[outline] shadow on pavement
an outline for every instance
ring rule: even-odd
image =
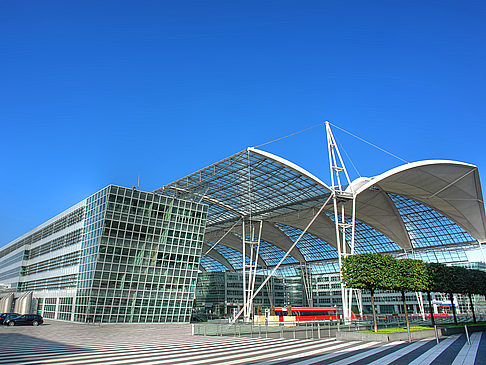
[[[44,360],[47,358],[53,358],[61,356],[79,353],[87,353],[93,351],[86,348],[66,344],[17,333],[5,333],[0,335],[0,342],[2,345],[2,355],[0,358],[0,364],[5,363],[11,364],[14,363],[23,363],[38,362],[40,356]]]

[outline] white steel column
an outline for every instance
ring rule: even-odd
[[[245,221],[246,220],[242,219],[242,260],[243,282],[243,300],[244,320],[247,320],[249,317],[247,311],[247,305],[246,307],[247,300],[246,296],[247,292],[246,273],[246,238]]]
[[[351,234],[351,250],[350,254],[353,255],[355,254],[355,235],[356,213],[356,197],[353,193],[352,207],[352,211]],[[353,294],[354,289],[349,289],[348,303],[349,317],[350,319],[351,317],[352,308]],[[360,301],[359,304],[357,299],[357,302],[361,316],[363,311],[361,297],[359,297]],[[361,292],[360,290],[359,295],[361,296]]]
[[[333,200],[334,216],[338,254],[338,261],[341,279],[341,290],[343,317],[347,323],[351,318],[352,294],[352,289],[346,288],[342,282],[342,262],[343,258],[350,254],[354,254],[355,221],[356,209],[356,197],[351,186],[351,182],[337,144],[330,127],[329,122],[326,122],[326,126],[331,182],[331,188],[333,192]],[[351,223],[346,223],[345,204],[352,200]],[[351,252],[348,252],[348,247],[346,239],[346,229],[351,227]],[[341,181],[340,173],[344,173],[348,188],[344,191]],[[341,216],[341,221],[339,218],[339,213]],[[341,206],[341,212],[338,211]]]
[[[479,241],[478,241],[481,252],[483,257],[483,260],[486,264],[486,256],[481,242]]]
[[[270,278],[272,279],[268,281],[265,286],[267,290],[267,294],[269,299],[270,305],[271,306],[275,305],[274,304],[274,300],[273,285],[273,278]],[[268,270],[266,267],[264,270],[265,275],[269,276],[270,275]]]
[[[304,263],[300,263],[300,267],[301,277],[304,288],[304,297],[306,300],[307,306],[312,307],[313,307],[313,303],[312,274],[311,269],[308,264]]]
[[[423,294],[424,293],[416,291],[418,292],[415,292],[417,300],[421,314],[423,320],[425,321],[426,318],[425,311],[423,296]],[[415,256],[415,251],[412,242],[412,247],[411,254],[412,252],[412,257],[415,261],[416,257]],[[406,252],[407,258],[409,258],[409,252]]]
[[[418,303],[422,318],[425,321],[426,318],[425,313],[424,303],[423,296],[422,292],[416,292],[417,301]]]
[[[357,304],[361,318],[363,317],[363,306],[362,295],[362,291],[360,290],[356,290],[356,298]]]
[[[58,320],[56,319],[58,319],[59,308],[59,304],[60,298],[56,298],[55,310],[54,319]]]
[[[74,321],[76,305],[76,297],[77,299],[76,293],[75,293],[72,299],[73,299],[72,305],[71,308],[71,316],[70,314],[71,321]]]
[[[253,298],[253,293],[254,293],[256,278],[258,264],[258,260],[260,253],[260,249],[261,237],[263,225],[263,221],[260,221],[260,223],[258,235],[256,244],[257,246],[254,260],[253,265],[253,274],[251,286],[251,297]],[[253,300],[252,298],[250,305],[251,309],[253,305]]]
[[[268,277],[267,277],[253,294],[251,298],[253,300],[255,296],[256,296],[272,277],[275,272],[289,255],[291,251],[295,248],[298,243],[318,217],[322,212],[328,203],[333,197],[332,192],[331,194],[322,206],[296,240],[291,246],[279,262],[271,271]],[[243,312],[245,308],[242,308],[235,316],[231,323],[235,323],[235,322]]]
[[[255,226],[253,224],[250,239],[250,247],[249,245],[251,251],[250,255],[249,274],[248,282],[247,301],[244,302],[244,304],[247,309],[247,312],[250,316],[252,312],[254,296],[253,296],[255,285],[257,269],[262,229],[263,225],[263,221],[260,221],[260,224],[258,233],[258,237],[255,237]]]

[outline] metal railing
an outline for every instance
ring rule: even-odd
[[[341,321],[292,322],[280,322],[261,324],[238,322],[232,324],[225,321],[215,322],[196,323],[192,324],[192,334],[204,336],[228,336],[235,337],[266,338],[309,339],[335,338],[338,331],[346,331],[372,330],[374,326],[372,318],[365,320],[354,320],[346,324]],[[391,317],[378,320],[378,328],[387,328],[406,327],[406,322],[404,317]],[[422,318],[410,317],[410,326],[431,326],[430,318],[423,320]],[[452,317],[435,317],[435,321],[437,325],[454,323]],[[472,323],[472,317],[461,316],[457,319],[462,323]],[[477,314],[477,322],[486,321],[486,315]]]
[[[330,322],[292,322],[280,323],[258,324],[239,322],[233,324],[227,323],[207,323],[193,324],[193,334],[207,336],[222,336],[266,338],[304,339],[317,339],[335,337],[337,331],[342,330],[342,324],[336,321]],[[355,322],[353,329],[360,329],[359,325]]]

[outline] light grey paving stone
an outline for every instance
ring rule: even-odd
[[[366,351],[350,357],[348,357],[339,361],[331,363],[331,364],[336,365],[346,365],[358,361],[367,357],[378,353],[389,349],[389,348],[403,343],[403,341],[394,341],[396,342],[387,343],[382,346]]]
[[[410,363],[409,365],[418,365],[429,364],[454,342],[459,339],[461,335],[453,335],[443,340],[438,344],[434,346],[423,354]]]
[[[398,359],[402,356],[426,344],[431,339],[426,339],[428,340],[422,340],[415,342],[414,342],[407,346],[399,350],[385,356],[381,358],[380,359],[370,363],[370,364],[377,365],[381,365],[390,363]]]
[[[471,335],[470,340],[471,344],[470,345],[466,342],[465,344],[452,363],[452,365],[470,365],[468,364],[474,365],[481,338],[483,334],[482,332],[476,332]]]
[[[378,344],[378,342],[366,342],[368,343],[363,343],[350,348],[348,348],[345,350],[320,356],[315,357],[301,361],[295,362],[295,365],[307,365],[319,363],[323,361],[328,360],[334,357],[336,357],[343,354],[344,353],[358,350],[365,349],[367,348]]]

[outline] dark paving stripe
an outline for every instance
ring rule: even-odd
[[[231,359],[219,360],[222,357],[229,355],[234,351],[241,351],[245,346],[252,345],[251,343],[242,343],[236,346],[224,346],[220,351],[210,350],[215,352],[210,356],[204,352],[204,349],[196,350],[181,351],[176,354],[172,354],[167,351],[162,352],[143,353],[135,354],[127,351],[127,355],[133,356],[127,360],[131,364],[146,364],[152,361],[161,360],[170,361],[171,364],[187,364],[191,362],[186,357],[191,356],[193,361],[203,360],[206,361],[211,361],[211,365],[219,363],[225,364],[229,361],[238,361],[254,355],[264,355],[269,351],[273,351],[277,352],[287,350],[287,346],[292,345],[297,346],[292,350],[296,353],[304,350],[300,346],[313,346],[314,344],[307,342],[282,343],[274,342],[268,342],[258,347],[249,347],[247,352],[242,352]],[[88,358],[90,362],[98,364],[107,363],[111,363],[116,359],[123,359],[123,353],[119,353],[112,355],[107,353]],[[61,359],[58,363],[64,364],[67,359]],[[202,357],[194,358],[199,352]]]
[[[171,353],[167,350],[163,351],[153,351],[149,352],[126,350],[128,351],[118,351],[114,354],[106,353],[97,353],[89,357],[89,361],[94,364],[108,363],[112,362],[116,359],[122,359],[126,356],[130,356],[128,360],[131,364],[142,363],[150,363],[150,360],[155,361],[156,358],[165,359],[172,364],[187,364],[187,357],[201,354],[200,358],[194,359],[194,361],[208,359],[205,349],[189,349],[186,351],[180,350],[175,353]],[[240,351],[245,345],[239,345],[237,346],[224,346],[219,352],[215,349],[209,349],[214,352],[211,356],[216,359],[219,357],[228,355],[233,351]],[[268,345],[255,348],[249,347],[249,354],[253,353],[257,354],[268,350],[273,346],[275,351],[281,351],[286,349],[284,344],[266,344]],[[248,356],[248,353],[243,353],[233,359],[243,359]],[[51,362],[54,363],[64,364],[67,359],[60,359],[59,361],[55,360]],[[299,351],[298,347],[295,351]]]
[[[367,357],[352,363],[352,364],[361,365],[368,364],[372,362],[390,354],[396,351],[398,351],[405,347],[409,345],[409,343],[406,343],[402,344],[393,346],[388,349],[375,354],[373,354]]]
[[[467,340],[465,335],[461,335],[461,337],[460,337],[455,341],[436,358],[431,364],[438,365],[447,365],[451,364],[464,345],[465,345]]]
[[[268,362],[273,361],[277,364],[278,360],[282,358],[282,357],[297,356],[299,361],[304,358],[299,356],[307,351],[315,351],[319,349],[317,346],[312,348],[294,348],[291,353],[287,353],[283,355],[277,352],[273,357],[270,353],[265,355],[269,357],[264,358],[266,359],[256,360],[252,360],[247,363],[250,364],[259,364],[263,362]],[[334,341],[321,342],[322,348],[333,346],[336,344]],[[214,364],[225,364],[230,360],[219,360],[215,359]],[[255,355],[250,352],[241,358],[249,357]],[[330,351],[324,351],[318,355],[313,356],[320,356],[324,355]],[[293,362],[298,361],[295,359],[290,361]],[[279,365],[286,362],[280,362]]]
[[[328,351],[324,351],[321,353],[317,355],[305,356],[301,356],[297,358],[293,359],[286,360],[279,362],[275,362],[275,365],[287,365],[306,360],[314,358],[321,356],[326,355],[333,352],[338,352],[346,350],[360,345],[364,343],[365,342],[360,342],[350,345],[344,346],[338,349]],[[265,361],[254,362],[253,364],[258,364],[262,362],[270,361],[273,359],[271,358],[267,359],[263,360]],[[329,362],[332,362],[334,361],[332,357],[332,361],[329,358]],[[277,355],[274,359],[278,360],[278,356]],[[326,362],[319,362],[319,364],[323,364]],[[360,351],[364,351],[362,350],[358,350],[358,352]]]
[[[486,332],[482,332],[482,335],[480,343],[476,353],[476,358],[474,364],[475,365],[486,365]]]
[[[392,365],[390,364],[398,365],[403,365],[408,364],[437,344],[436,340],[432,340],[425,343],[420,347],[414,350],[394,361],[389,364]]]
[[[372,346],[365,349],[362,349],[351,351],[347,353],[334,357],[333,357],[329,359],[318,363],[320,364],[329,364],[334,362],[339,361],[366,351],[382,346],[384,344],[378,344],[373,346]]]
[[[250,360],[244,363],[258,363],[270,361],[284,357],[295,355],[299,355],[303,352],[308,351],[313,351],[317,349],[317,348],[308,349],[300,347],[295,347],[291,349],[286,348],[276,349],[274,350],[268,347],[264,347],[259,351],[251,351],[251,349],[247,352],[235,356],[230,359],[220,359],[225,356],[230,355],[230,353],[219,353],[215,354],[210,364],[226,364],[229,362],[238,361],[242,361],[249,357],[257,356],[261,355],[265,356],[265,358],[256,362],[254,360]],[[170,363],[172,364],[185,364],[184,360],[182,361],[176,361]],[[283,355],[278,353],[278,351],[286,351],[288,350],[293,352],[287,353]],[[272,356],[270,352],[277,352],[277,356]],[[322,345],[329,346],[328,343]]]

